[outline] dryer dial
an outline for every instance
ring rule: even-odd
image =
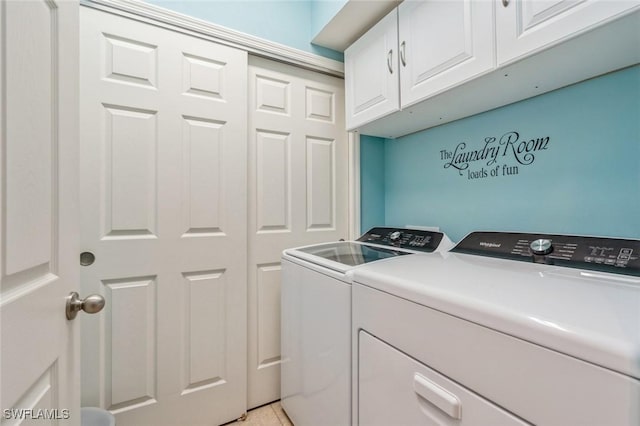
[[[546,255],[552,252],[553,248],[551,240],[547,239],[537,239],[530,244],[530,249],[534,255]]]

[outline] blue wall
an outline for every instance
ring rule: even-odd
[[[385,195],[384,191],[385,179],[385,140],[381,138],[366,136],[361,136],[360,141],[360,161],[362,165],[361,170],[360,194],[361,198],[361,227],[362,233],[375,226],[385,225]]]
[[[635,66],[511,105],[384,143],[384,182],[363,178],[378,170],[379,157],[371,165],[365,161],[380,149],[364,143],[362,155],[362,184],[375,186],[362,189],[362,194],[377,192],[385,200],[385,225],[398,226],[409,224],[438,226],[454,240],[459,240],[472,230],[529,231],[640,238],[640,66]],[[488,148],[496,147],[497,156],[491,165],[491,157],[465,163],[459,154],[484,148],[487,137],[495,137],[496,141],[486,144]],[[520,141],[540,139],[531,164],[520,164],[516,157]],[[379,219],[379,214],[369,218],[369,209],[363,209],[362,224]],[[507,136],[500,142],[501,137],[511,131],[519,132],[518,142]],[[517,157],[526,163],[523,150]],[[477,177],[470,180],[470,170]],[[541,149],[547,136],[546,149]]]
[[[331,20],[344,6],[347,2],[347,0],[311,0],[311,37],[314,38]]]
[[[311,40],[315,35],[312,31],[312,2],[308,0],[172,0],[145,0],[146,2],[190,16],[275,42],[340,61],[344,60],[342,53],[311,44]]]

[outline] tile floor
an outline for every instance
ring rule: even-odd
[[[229,423],[224,426],[293,426],[293,425],[282,408],[279,401],[259,407],[249,411],[247,417],[244,421],[237,421]]]

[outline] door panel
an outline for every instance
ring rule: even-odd
[[[81,157],[82,249],[95,253],[96,263],[81,269],[84,289],[106,295],[110,308],[104,324],[89,318],[83,325],[83,404],[105,407],[115,413],[118,425],[220,424],[240,417],[246,410],[246,91],[247,56],[245,52],[87,8],[81,8],[81,85],[82,95]]]
[[[79,388],[77,380],[79,369],[78,334],[79,326],[65,318],[65,299],[69,292],[78,290],[77,159],[78,142],[77,33],[78,6],[75,1],[0,2],[0,25],[2,32],[0,63],[1,106],[0,124],[2,145],[0,166],[1,184],[0,234],[1,282],[0,286],[1,372],[0,406],[4,409],[46,409],[48,418],[70,419],[70,424],[79,424]],[[3,421],[18,423],[32,421],[30,414],[3,413]]]
[[[105,318],[105,327],[102,331],[110,354],[105,360],[106,377],[110,378],[110,393],[106,395],[108,406],[113,408],[126,406],[129,401],[140,403],[156,400],[156,380],[157,366],[155,354],[155,337],[158,331],[155,319],[156,277],[151,277],[136,277],[112,280],[105,280],[101,283],[105,288],[106,298],[109,302]],[[128,311],[129,304],[136,306],[135,310]]]
[[[270,61],[251,57],[249,71],[249,260],[248,264],[249,308],[249,354],[248,407],[255,407],[280,398],[280,287],[281,275],[280,256],[283,249],[348,237],[347,173],[348,163],[348,141],[344,126],[344,94],[343,81]]]
[[[105,221],[104,235],[110,237],[129,238],[139,236],[154,236],[156,232],[157,202],[155,195],[157,191],[156,185],[157,157],[157,111],[137,109],[124,106],[104,106],[105,137],[104,156],[105,173],[103,177],[104,187],[104,213]]]
[[[257,312],[257,334],[258,338],[257,347],[257,358],[259,367],[267,368],[280,362],[280,341],[279,337],[280,321],[280,295],[281,267],[279,263],[258,265],[256,281],[258,307]]]
[[[184,349],[185,353],[183,366],[184,370],[183,392],[190,392],[221,383],[226,375],[225,368],[225,315],[224,292],[227,285],[224,269],[183,274],[186,305],[185,331],[184,336]],[[210,301],[215,301],[213,306]]]
[[[290,162],[291,150],[290,134],[286,134],[261,130],[257,130],[255,143],[256,155],[256,224],[258,232],[269,231],[291,231],[291,166]]]
[[[220,220],[224,217],[223,202],[221,198],[223,178],[222,149],[224,145],[224,122],[183,117],[182,166],[184,171],[182,175],[183,183],[183,236],[189,236],[218,233],[222,232]]]
[[[5,274],[12,275],[20,272],[27,273],[42,264],[41,272],[55,270],[56,266],[52,262],[52,244],[55,244],[53,230],[55,219],[52,207],[52,188],[58,183],[51,181],[52,172],[58,173],[53,158],[58,143],[52,120],[52,112],[55,108],[55,88],[53,80],[46,78],[47,74],[56,76],[55,62],[59,61],[48,39],[57,32],[53,25],[57,10],[43,1],[39,1],[26,8],[12,3],[5,4],[7,16],[13,17],[6,22],[8,43],[5,52],[8,62],[6,92],[7,103],[10,108],[6,109],[6,137],[11,143],[6,144],[6,175],[7,187],[5,196],[6,204],[12,207],[6,212],[6,231]],[[35,23],[28,26],[28,39],[32,44],[33,52],[20,45],[20,31],[24,22],[30,20]],[[27,102],[22,96],[30,96]]]
[[[307,136],[306,141],[307,162],[306,160],[307,204],[306,208],[307,214],[307,230],[335,230],[335,188],[336,184],[334,168],[335,160],[335,140]]]

